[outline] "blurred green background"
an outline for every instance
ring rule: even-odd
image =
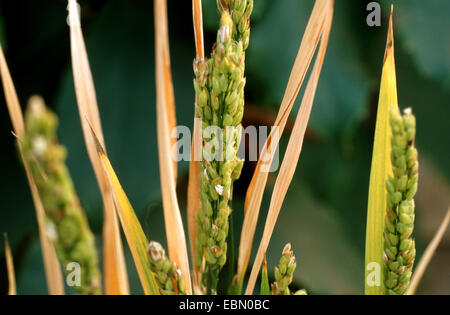
[[[336,1],[332,31],[302,154],[268,250],[268,264],[271,271],[279,259],[284,243],[291,242],[298,260],[294,286],[304,287],[312,294],[363,294],[365,227],[368,187],[378,90],[384,51],[390,1],[378,1],[382,7],[382,27],[369,27],[366,23],[368,0]],[[149,238],[165,243],[157,155],[155,113],[153,1],[86,0],[80,1],[84,35],[94,79],[109,156]],[[450,114],[450,60],[449,21],[450,2],[446,0],[410,1],[394,1],[394,24],[399,103],[402,108],[411,106],[417,117],[417,145],[420,156],[420,183],[417,198],[416,231],[418,259],[440,222],[450,202],[450,152],[448,126]],[[69,150],[68,164],[80,198],[101,249],[102,204],[98,188],[85,150],[75,98],[70,60],[69,30],[66,21],[66,0],[0,0],[0,38],[22,106],[35,94],[40,94],[60,116],[60,140]],[[246,114],[243,125],[269,125],[274,121],[305,26],[313,4],[313,0],[255,0],[250,44],[247,56]],[[0,184],[0,232],[7,232],[13,249],[19,294],[45,294],[46,287],[35,215],[23,169],[17,156],[3,94],[0,98],[0,170],[3,179]],[[171,58],[177,109],[177,124],[193,126],[192,62],[195,55],[192,24],[191,1],[168,0]],[[419,293],[450,293],[450,237],[447,233],[422,282]],[[239,238],[245,192],[253,172],[254,163],[246,162],[241,179],[236,183],[234,207],[235,237]],[[204,0],[205,50],[210,52],[218,22],[215,0]],[[255,242],[259,243],[276,173],[269,176]],[[187,162],[180,162],[178,184],[179,200],[183,213],[186,208]],[[0,292],[7,292],[3,240],[0,246]],[[126,246],[132,293],[141,293],[135,269]],[[281,154],[287,142],[284,137],[281,146]]]

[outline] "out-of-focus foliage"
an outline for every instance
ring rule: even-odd
[[[284,244],[291,242],[298,261],[293,286],[307,289],[309,293],[363,293],[365,219],[376,107],[385,43],[390,1],[382,0],[382,27],[368,27],[366,22],[368,0],[335,1],[334,20],[308,132],[296,175],[283,206],[267,255],[269,278]],[[84,34],[96,88],[108,155],[145,231],[154,239],[166,243],[162,214],[156,142],[153,1],[137,0],[130,3],[118,0],[80,1]],[[41,94],[60,116],[60,140],[68,149],[68,163],[79,197],[100,240],[102,219],[101,197],[85,150],[75,99],[70,61],[69,31],[66,21],[66,1],[25,0],[21,1],[0,0],[0,40],[8,45],[5,52],[22,105],[33,93]],[[446,128],[450,111],[448,31],[450,20],[446,17],[450,4],[447,0],[395,0],[394,21],[399,104],[401,108],[412,106],[417,118],[417,145],[421,157],[427,158],[450,182],[450,147]],[[276,113],[313,3],[309,0],[256,0],[252,21],[252,30],[247,59],[247,105]],[[0,232],[8,232],[15,259],[19,293],[45,293],[45,280],[39,248],[35,216],[23,169],[18,160],[4,99],[0,96],[0,169],[4,180],[0,184]],[[177,111],[177,124],[192,127],[193,108],[192,62],[195,55],[190,1],[168,1],[171,59]],[[252,163],[246,163],[242,177],[237,183],[233,202],[236,240],[239,235],[246,186],[252,173]],[[215,39],[218,18],[215,1],[204,0],[205,50],[209,51]],[[185,210],[187,162],[180,162],[179,167],[179,197],[181,209]],[[129,259],[131,292],[140,292],[139,279]],[[269,176],[268,189],[262,205],[262,219],[267,212],[272,180]],[[6,274],[0,265],[0,292],[6,288]],[[419,233],[417,245],[419,258],[424,246]],[[254,244],[259,242],[263,229],[259,225]],[[282,141],[281,152],[286,143]]]
[[[404,41],[405,48],[413,57],[420,71],[426,75],[443,84],[448,88],[450,87],[450,42],[448,39],[448,13],[450,10],[450,2],[445,0],[435,0],[426,2],[418,0],[411,0],[398,5],[398,10],[403,10],[403,14],[398,17],[398,32]]]

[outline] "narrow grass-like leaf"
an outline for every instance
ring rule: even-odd
[[[251,273],[248,285],[247,284],[246,294],[252,294],[258,273],[273,232],[281,207],[293,177],[301,152],[306,129],[309,119],[323,63],[328,42],[329,35],[331,28],[333,12],[333,3],[331,0],[326,7],[321,42],[316,59],[307,84],[297,116],[279,172],[277,176],[272,195],[263,235]]]
[[[16,287],[16,283],[14,267],[13,258],[9,243],[8,238],[6,233],[4,233],[5,255],[7,271],[8,281],[8,295],[15,295],[17,294]]]
[[[153,273],[150,269],[150,261],[147,252],[147,248],[149,243],[146,237],[131,205],[114,171],[106,154],[93,130],[92,131],[93,138],[96,143],[96,149],[103,169],[111,189],[114,201],[120,221],[136,266],[137,271],[145,294],[159,295],[159,289]]]
[[[163,105],[165,110],[164,117],[164,123],[167,127],[168,140],[170,144],[170,150],[177,141],[176,137],[172,137],[172,133],[176,126],[176,115],[174,93],[170,67],[170,55],[168,31],[167,10],[166,0],[154,0],[155,40],[155,48],[157,79],[156,83],[157,87],[157,94],[159,90],[162,94],[163,92],[164,101]],[[172,177],[176,187],[177,175],[177,160],[171,155],[174,151],[169,151],[165,158],[170,160],[172,157]],[[161,90],[158,89],[159,86]]]
[[[187,249],[186,239],[176,193],[176,160],[172,155],[172,147],[175,139],[171,139],[171,133],[175,127],[175,109],[173,89],[170,67],[170,61],[167,16],[167,5],[166,0],[155,0],[154,4],[155,22],[155,46],[156,80],[156,90],[157,98],[156,102],[157,122],[158,150],[160,173],[165,225],[169,256],[170,260],[175,263],[180,268],[185,284],[187,294],[192,294],[192,290]]]
[[[383,264],[383,254],[384,250],[383,243],[384,220],[387,206],[386,193],[386,180],[392,172],[391,161],[390,163],[391,133],[389,119],[389,109],[392,105],[398,108],[395,66],[394,53],[394,45],[392,15],[392,9],[391,12],[381,80],[379,99],[375,131],[369,189],[368,206],[366,233],[365,279],[365,293],[372,295],[384,294],[384,284],[382,268]],[[373,276],[376,277],[373,279],[367,279]]]
[[[18,139],[17,143],[19,154],[23,163],[30,188],[35,208],[39,231],[40,240],[45,271],[48,290],[49,294],[54,295],[60,295],[64,294],[64,287],[62,274],[55,250],[47,236],[45,225],[44,211],[36,185],[30,171],[30,168],[24,157],[20,139],[23,139],[25,130],[24,125],[23,116],[17,95],[4,55],[2,48],[0,44],[0,72],[7,106],[13,127],[15,135]]]
[[[187,216],[192,262],[195,262],[195,254],[196,250],[195,246],[197,235],[197,213],[200,206],[200,185],[199,181],[200,167],[200,163],[197,157],[201,149],[201,138],[200,123],[195,112],[194,114],[194,120],[193,135],[191,147],[191,158],[189,168],[188,190],[187,197]],[[192,2],[193,18],[195,41],[197,59],[204,59],[203,29],[202,10],[201,0],[193,0]],[[198,269],[194,263],[193,282],[193,290],[195,294],[200,294],[201,292],[200,286],[198,280],[200,278]]]
[[[279,139],[282,134],[292,108],[312,59],[322,33],[323,33],[325,22],[334,3],[333,1],[323,0],[317,0],[315,4],[303,37],[286,89],[280,108],[278,115],[274,124],[275,127],[271,132],[262,150],[252,179],[247,191],[245,203],[245,215],[241,235],[239,250],[237,277],[237,281],[241,283],[247,268],[252,247],[254,235],[259,214],[261,202],[268,176],[268,171],[263,169],[268,167],[272,162]]]
[[[260,295],[269,295],[271,294],[269,281],[268,277],[267,262],[265,256],[264,258],[261,274],[261,284]]]
[[[201,0],[192,0],[193,19],[194,29],[195,42],[196,52],[196,57],[199,58],[204,58],[204,52],[203,29],[202,6]]]
[[[129,290],[128,279],[118,223],[114,207],[114,202],[106,181],[105,175],[102,170],[101,163],[96,152],[96,146],[86,119],[88,119],[103,148],[105,147],[96,97],[94,85],[81,29],[78,4],[76,0],[68,0],[72,64],[75,89],[83,133],[89,157],[92,165],[101,191],[104,208],[103,239],[103,254],[104,268],[105,290],[105,294],[129,294]]]
[[[406,293],[408,295],[413,295],[416,291],[421,280],[439,244],[446,232],[450,222],[450,206],[447,211],[446,215],[441,224],[435,235],[427,247],[413,274],[410,284]]]

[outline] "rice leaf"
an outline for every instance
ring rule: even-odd
[[[60,295],[64,294],[64,286],[62,274],[55,250],[47,235],[45,225],[44,210],[38,192],[36,185],[30,171],[30,168],[24,157],[20,139],[23,139],[25,131],[24,126],[23,116],[15,88],[6,62],[2,47],[0,46],[0,71],[6,102],[14,131],[14,133],[18,140],[17,143],[19,154],[23,163],[30,188],[35,209],[38,224],[40,240],[48,290],[49,294],[54,295]]]
[[[269,295],[271,294],[269,281],[268,278],[268,274],[266,257],[264,257],[264,259],[261,274],[261,284],[260,295]]]
[[[261,202],[268,176],[268,172],[263,168],[268,168],[272,162],[276,148],[283,131],[292,108],[312,59],[322,33],[324,29],[326,20],[332,13],[330,11],[334,3],[333,1],[321,0],[317,0],[315,4],[309,20],[294,64],[291,73],[281,105],[278,115],[274,124],[275,127],[271,132],[261,152],[253,177],[246,193],[245,208],[245,215],[241,235],[239,250],[238,265],[236,281],[242,283],[248,264],[251,252],[255,230],[259,214]],[[262,255],[260,258],[262,263]]]
[[[155,0],[154,4],[155,20],[156,93],[157,97],[156,103],[157,119],[158,151],[159,157],[160,175],[165,223],[169,255],[170,260],[175,263],[180,268],[185,284],[187,293],[192,295],[192,290],[186,241],[182,220],[176,194],[176,160],[171,154],[171,149],[176,139],[171,139],[170,136],[172,131],[175,126],[175,109],[173,89],[170,66],[167,14],[167,7],[166,0]]]
[[[329,34],[331,29],[333,10],[333,3],[329,2],[325,9],[325,16],[321,38],[321,42],[315,62],[305,90],[297,117],[288,144],[275,184],[272,194],[270,205],[261,242],[253,266],[248,284],[246,290],[246,294],[252,293],[261,264],[272,234],[283,202],[296,168],[302,148],[304,136],[309,119],[311,111],[328,42]]]
[[[15,295],[17,294],[16,287],[16,283],[14,267],[13,258],[10,247],[7,235],[8,234],[4,233],[5,253],[8,281],[8,295]]]
[[[83,133],[89,157],[92,165],[101,191],[104,208],[103,239],[103,254],[104,268],[105,290],[105,294],[129,294],[129,290],[128,279],[120,234],[112,196],[108,188],[107,182],[98,156],[96,152],[96,147],[90,131],[90,127],[86,119],[88,119],[103,148],[105,146],[97,103],[95,90],[81,28],[78,4],[76,0],[68,0],[72,64],[73,74],[77,101]]]
[[[189,168],[188,190],[187,197],[187,218],[192,261],[195,261],[197,230],[197,213],[200,206],[200,185],[199,181],[200,165],[199,159],[195,157],[198,156],[201,149],[201,138],[200,123],[194,110],[194,118],[193,137],[191,147],[191,158]],[[196,59],[204,59],[203,29],[202,10],[202,5],[201,0],[192,0],[193,19],[196,53]],[[194,263],[193,282],[193,290],[195,294],[201,294],[201,290],[199,282],[199,270]]]
[[[449,207],[445,216],[440,226],[432,240],[431,240],[417,266],[412,276],[410,284],[406,292],[407,295],[413,295],[416,291],[421,280],[439,244],[446,232],[450,222],[450,207]]]
[[[196,52],[196,57],[199,58],[204,58],[204,51],[203,28],[202,8],[202,4],[201,0],[192,0],[193,20],[194,28],[194,32]]]
[[[121,224],[137,269],[138,274],[145,294],[159,295],[159,289],[153,273],[150,269],[150,261],[147,252],[147,247],[149,243],[130,203],[116,175],[104,150],[95,134],[94,130],[92,129],[93,138],[96,143],[96,149],[103,169],[105,173],[113,195],[116,208]]]
[[[386,182],[388,175],[392,173],[392,169],[390,159],[391,138],[391,133],[389,121],[389,108],[393,106],[398,108],[396,81],[392,16],[392,9],[391,12],[381,80],[379,99],[375,132],[369,188],[368,207],[366,233],[365,281],[365,293],[372,295],[384,294],[384,285],[383,272],[375,276],[374,281],[369,281],[369,278],[374,276],[373,272],[378,272],[372,267],[377,265],[380,272],[383,265],[383,260],[384,244],[383,240],[384,222],[387,204],[386,195]]]

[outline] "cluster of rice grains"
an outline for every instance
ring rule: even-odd
[[[94,235],[90,229],[84,212],[81,207],[65,162],[66,158],[66,149],[57,142],[57,130],[58,120],[55,114],[45,107],[43,100],[38,97],[33,97],[30,101],[25,117],[25,138],[21,139],[25,158],[29,164],[32,175],[37,187],[45,212],[47,233],[55,248],[58,257],[62,264],[63,270],[67,273],[72,271],[67,269],[67,265],[71,263],[78,263],[80,267],[80,282],[72,287],[82,294],[101,294],[101,282],[97,254],[94,242]]]
[[[186,294],[185,287],[183,280],[181,276],[181,271],[177,267],[175,263],[171,262],[166,256],[165,251],[160,243],[153,241],[149,244],[147,251],[149,256],[150,262],[150,269],[154,272],[156,279],[158,285],[160,289],[160,293],[164,295]]]
[[[414,227],[414,197],[417,191],[418,175],[418,154],[414,145],[415,133],[415,118],[412,114],[410,109],[405,110],[402,116],[397,108],[392,107],[390,110],[390,123],[392,131],[391,143],[392,147],[391,154],[391,160],[393,172],[393,176],[390,176],[386,183],[387,193],[387,211],[385,221],[384,241],[385,281],[386,293],[396,295],[405,293],[408,287],[410,280],[415,257],[415,243],[411,235]]]
[[[289,243],[285,245],[283,250],[281,260],[280,258],[279,266],[274,268],[275,280],[271,286],[271,295],[291,295],[291,290],[290,292],[289,286],[292,282],[294,272],[296,268],[296,260],[293,252],[291,249],[291,244]],[[305,290],[299,290],[294,293],[294,295],[305,295],[307,294]]]
[[[200,190],[201,204],[197,217],[197,234],[195,263],[201,274],[202,291],[210,293],[216,293],[218,274],[226,261],[227,247],[226,241],[228,233],[231,210],[229,202],[232,198],[233,182],[239,178],[243,163],[237,156],[241,133],[241,122],[244,110],[245,62],[245,51],[249,44],[250,18],[253,7],[253,0],[222,0],[217,2],[221,18],[217,38],[210,59],[195,59],[194,64],[194,86],[197,99],[196,112],[202,123],[201,127],[203,142],[200,181]]]

